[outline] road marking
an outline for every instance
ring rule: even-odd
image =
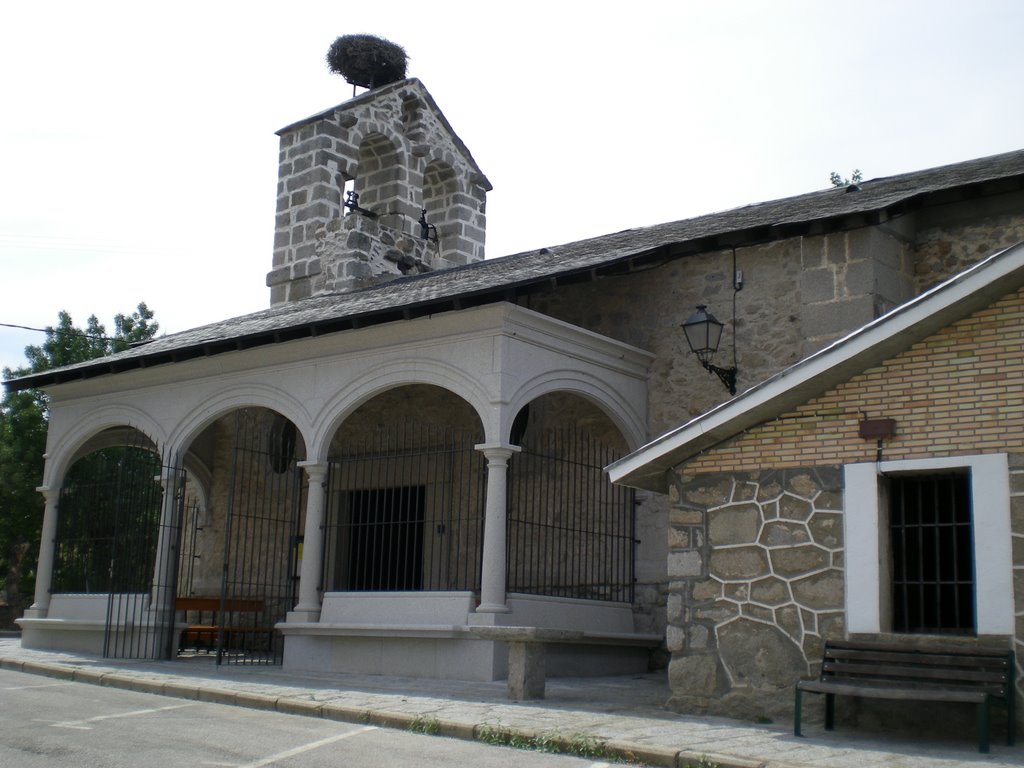
[[[68,682],[63,682],[59,683],[45,684],[10,687],[6,687],[0,690],[11,691],[29,690],[36,689],[56,687],[71,685],[74,683]]]
[[[94,717],[82,720],[50,723],[51,727],[66,728],[82,730],[90,730],[92,727],[86,724],[107,720],[138,716],[178,709],[194,706],[193,702],[184,704],[163,707],[128,712]]]
[[[341,734],[326,738],[273,755],[256,762],[247,763],[236,768],[262,768],[283,760],[347,738],[378,729],[374,726],[366,726],[354,731]]]

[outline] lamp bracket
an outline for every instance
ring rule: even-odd
[[[737,369],[735,366],[724,368],[717,366],[702,360],[703,367],[711,373],[716,374],[732,396],[736,395],[736,387]]]

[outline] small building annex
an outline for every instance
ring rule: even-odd
[[[1016,152],[484,261],[486,177],[421,83],[409,79],[377,88],[282,130],[269,309],[160,338],[113,356],[8,382],[11,388],[41,387],[51,400],[44,485],[45,512],[35,602],[21,622],[26,646],[88,649],[118,657],[215,651],[222,660],[283,662],[285,667],[496,680],[507,671],[502,644],[473,636],[472,627],[511,625],[580,631],[580,642],[551,650],[549,674],[608,674],[647,668],[678,652],[679,514],[663,495],[612,485],[603,468],[729,396],[691,357],[679,326],[701,303],[724,315],[733,303],[740,390],[761,382],[993,252],[1024,238],[1024,152]]]
[[[1024,597],[1021,590],[1024,493],[1024,246],[1023,242],[991,256],[733,399],[665,434],[608,468],[614,481],[667,494],[672,501],[668,645],[673,655],[669,673],[679,708],[789,718],[793,683],[819,671],[824,640],[855,638],[919,645],[930,642],[1020,650]],[[897,718],[904,721],[915,704],[903,702]]]

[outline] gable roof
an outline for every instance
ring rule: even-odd
[[[902,351],[919,341],[1024,285],[1024,241],[991,256],[859,329],[735,397],[665,434],[606,468],[613,483],[666,493],[668,489],[667,473],[680,464],[752,427],[777,417]]]
[[[857,188],[834,188],[747,206],[685,220],[629,230],[453,268],[406,277],[356,291],[317,296],[158,338],[115,355],[4,382],[10,391],[39,387],[368,326],[498,301],[515,301],[517,297],[549,287],[606,278],[691,255],[742,245],[753,245],[801,235],[815,235],[880,223],[926,207],[1024,189],[1024,149],[962,163],[862,182]]]

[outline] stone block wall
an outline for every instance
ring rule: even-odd
[[[988,200],[945,206],[927,216],[920,215],[914,248],[915,280],[919,291],[926,290],[995,252],[1024,240],[1024,193],[1016,193],[994,203]]]
[[[669,526],[667,644],[672,657],[669,669],[672,707],[680,711],[773,719],[792,716],[792,683],[817,672],[825,639],[843,635],[843,530],[841,514],[841,469],[835,466],[729,474],[678,474],[673,480]]]
[[[267,278],[272,304],[298,300],[322,292],[358,288],[408,271],[390,268],[386,262],[366,255],[374,250],[401,253],[394,263],[412,262],[422,269],[438,269],[483,260],[486,225],[485,198],[490,185],[420,82],[412,78],[374,90],[280,132],[279,174],[273,267]],[[365,216],[359,213],[344,214],[346,184],[359,195],[358,206],[372,213],[373,228],[347,221]],[[423,208],[431,228],[424,239],[419,222]],[[351,230],[359,230],[364,237],[356,237],[350,251]],[[365,239],[379,236],[381,241],[371,246]],[[349,236],[337,237],[339,230],[348,228]],[[373,270],[382,265],[388,268],[376,275]]]
[[[906,240],[880,227],[865,228],[802,239],[801,256],[802,270],[800,274],[801,325],[804,355],[809,354],[856,328],[864,326],[891,309],[916,295],[917,289],[913,276],[912,250]]]

